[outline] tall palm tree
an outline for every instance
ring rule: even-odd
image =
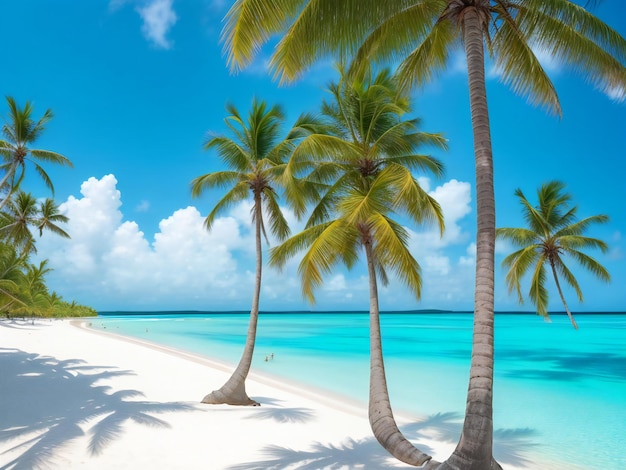
[[[567,255],[598,278],[606,282],[610,281],[610,274],[599,262],[580,250],[588,248],[598,248],[604,253],[609,247],[601,240],[582,235],[592,224],[608,222],[609,218],[605,215],[596,215],[577,220],[577,207],[570,207],[571,195],[564,192],[565,185],[557,181],[552,181],[542,185],[537,192],[538,204],[533,207],[519,188],[515,192],[522,206],[523,216],[529,228],[500,228],[496,230],[497,237],[508,240],[521,249],[507,256],[502,264],[509,269],[506,278],[509,292],[516,290],[520,303],[523,303],[521,281],[525,274],[532,270],[531,281],[528,296],[537,309],[538,314],[548,317],[548,292],[546,288],[546,265],[550,268],[560,297],[574,328],[578,328],[564,297],[559,280],[559,275],[576,291],[579,301],[583,302],[583,295],[576,278],[564,262],[564,257]]]
[[[281,127],[284,120],[284,114],[279,106],[268,107],[264,102],[254,99],[248,116],[245,120],[233,104],[225,106],[230,115],[224,120],[233,135],[211,137],[204,146],[205,150],[216,150],[217,154],[230,169],[206,174],[196,178],[191,183],[193,197],[199,196],[206,190],[216,188],[230,188],[205,219],[205,227],[211,231],[216,216],[239,202],[253,198],[252,221],[255,227],[256,269],[255,283],[246,342],[240,362],[230,378],[221,388],[203,397],[202,403],[214,404],[225,403],[235,405],[259,405],[259,403],[249,398],[245,388],[245,381],[250,368],[254,350],[259,309],[262,268],[262,235],[267,239],[264,213],[268,215],[270,232],[280,240],[286,239],[290,232],[287,222],[279,207],[277,190],[286,159],[291,152],[295,141],[302,136],[306,125],[305,118],[299,120],[284,141],[280,139]]]
[[[408,96],[398,91],[396,81],[387,69],[365,80],[351,81],[342,73],[340,81],[329,85],[332,101],[322,103],[322,114],[325,118],[324,134],[314,134],[305,138],[294,152],[285,172],[285,177],[302,174],[308,181],[328,187],[313,209],[304,230],[271,251],[271,263],[281,266],[299,251],[307,250],[299,266],[303,293],[310,301],[314,302],[314,289],[322,283],[322,276],[332,270],[337,263],[344,263],[349,269],[358,261],[360,248],[364,250],[369,276],[370,306],[370,366],[369,421],[374,434],[381,444],[400,460],[407,462],[417,461],[426,462],[429,458],[416,449],[400,432],[393,417],[385,376],[379,317],[378,280],[387,285],[389,269],[408,286],[418,300],[421,294],[420,266],[408,249],[408,231],[392,218],[399,213],[406,213],[414,223],[436,222],[444,230],[443,214],[437,202],[422,189],[410,171],[416,169],[428,170],[440,177],[443,171],[442,165],[434,158],[416,153],[421,144],[432,144],[445,149],[446,142],[440,135],[419,132],[417,119],[404,119],[404,115],[410,110]]]
[[[560,115],[560,105],[553,85],[535,55],[534,50],[544,50],[583,73],[592,83],[622,97],[626,96],[626,40],[584,8],[568,0],[401,0],[390,2],[371,0],[344,2],[328,0],[237,0],[228,12],[223,37],[231,69],[245,67],[273,33],[284,33],[270,62],[281,81],[293,81],[310,65],[321,57],[332,54],[354,58],[352,69],[355,73],[363,71],[373,61],[392,61],[399,64],[399,73],[406,87],[419,86],[444,69],[453,50],[463,47],[467,61],[476,171],[477,217],[477,238],[473,349],[464,425],[458,446],[441,468],[470,469],[499,468],[492,456],[493,419],[492,414],[493,387],[495,203],[493,185],[493,163],[485,79],[485,48],[503,74],[502,78],[514,91],[530,96],[530,101]]]
[[[10,200],[8,205],[0,215],[0,239],[10,242],[23,253],[28,254],[37,251],[31,228],[37,229],[42,237],[44,229],[65,238],[71,238],[57,223],[67,223],[68,218],[59,212],[58,207],[53,200],[48,198],[37,205],[36,199],[30,194],[20,190]]]
[[[0,182],[0,191],[5,191],[5,196],[0,202],[0,211],[7,204],[11,196],[19,186],[25,175],[26,163],[29,161],[34,165],[35,169],[48,187],[54,194],[54,187],[48,175],[39,162],[46,162],[72,166],[71,161],[61,154],[49,150],[33,149],[29,147],[38,139],[48,123],[54,116],[50,109],[46,110],[41,118],[36,121],[32,118],[33,107],[30,102],[26,102],[23,108],[20,108],[12,97],[7,96],[6,100],[9,108],[9,112],[6,118],[6,122],[2,128],[4,139],[0,141],[0,154],[2,161],[0,168],[4,173]]]

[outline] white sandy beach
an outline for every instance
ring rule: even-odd
[[[199,402],[205,394],[222,385],[229,376],[230,368],[204,358],[78,327],[80,320],[36,320],[34,325],[29,322],[0,321],[0,469],[71,468],[104,469],[317,469],[352,469],[413,468],[392,459],[371,435],[365,405],[346,401],[259,375],[252,371],[247,381],[247,394],[262,403],[262,407],[243,407],[203,405]],[[437,460],[445,459],[455,447],[456,440],[443,437],[414,417],[396,416],[400,425],[411,425],[413,433],[406,436]]]

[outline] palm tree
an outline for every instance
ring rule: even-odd
[[[31,317],[38,316],[43,316],[52,312],[52,305],[50,295],[47,287],[45,283],[45,276],[53,270],[47,266],[48,260],[42,260],[38,266],[33,264],[27,264],[23,279],[22,287],[22,298],[26,299],[26,305],[16,309],[24,314],[29,313]]]
[[[26,255],[36,251],[35,240],[29,227],[37,225],[38,215],[37,201],[31,194],[23,191],[18,191],[9,200],[8,205],[4,211],[0,213],[0,237],[11,244],[22,253]]]
[[[521,249],[507,256],[502,264],[509,269],[506,278],[509,292],[516,291],[520,303],[524,303],[520,283],[525,274],[532,270],[531,284],[528,295],[540,315],[547,317],[548,293],[546,286],[546,266],[550,267],[559,295],[574,328],[578,328],[564,297],[559,280],[559,275],[576,291],[579,301],[583,302],[583,295],[579,285],[573,274],[565,264],[563,258],[568,255],[601,280],[610,282],[610,274],[598,261],[579,250],[587,248],[599,248],[603,253],[608,249],[606,242],[582,235],[592,224],[608,222],[609,218],[605,215],[597,215],[577,220],[577,207],[570,207],[571,196],[564,192],[565,185],[557,180],[545,184],[537,191],[538,201],[537,206],[532,206],[519,188],[515,192],[522,206],[522,211],[529,228],[497,228],[497,237],[508,240]]]
[[[68,223],[69,218],[59,212],[59,208],[52,199],[48,198],[40,203],[37,224],[40,236],[43,236],[43,231],[47,230],[55,234],[64,238],[70,238],[69,234],[68,234],[57,225],[59,223]]]
[[[57,206],[52,199],[46,199],[37,206],[37,200],[30,194],[20,190],[10,199],[5,211],[0,213],[0,238],[9,242],[26,254],[36,252],[35,239],[32,234],[31,227],[37,228],[41,237],[45,229],[65,238],[71,238],[57,223],[67,223],[68,218],[60,213]]]
[[[442,174],[442,165],[433,158],[415,152],[423,144],[433,144],[445,149],[445,141],[440,135],[418,132],[418,119],[405,120],[402,116],[410,110],[408,97],[398,91],[396,82],[387,69],[365,81],[349,81],[343,73],[339,83],[331,83],[329,89],[334,100],[322,104],[326,134],[314,134],[305,138],[294,152],[285,172],[286,176],[299,175],[308,171],[307,180],[318,185],[326,185],[327,189],[312,212],[304,230],[271,251],[271,263],[282,267],[288,259],[300,251],[307,250],[299,266],[303,293],[309,301],[314,302],[314,289],[322,283],[322,276],[330,272],[337,263],[344,263],[349,269],[358,261],[360,248],[364,250],[369,276],[370,308],[370,366],[369,421],[375,437],[397,458],[406,462],[419,461],[426,462],[429,457],[417,450],[400,432],[393,417],[385,376],[379,317],[378,280],[387,285],[389,269],[405,283],[419,301],[421,293],[420,266],[408,249],[408,231],[392,218],[395,214],[406,213],[414,223],[436,222],[443,233],[444,225],[441,209],[437,202],[425,193],[411,173],[412,169],[426,169],[438,176]]]
[[[0,202],[0,211],[7,204],[11,196],[23,180],[27,161],[31,162],[40,176],[48,187],[54,193],[53,185],[49,177],[39,162],[46,162],[72,166],[70,160],[60,154],[47,150],[33,149],[29,147],[39,138],[47,124],[54,116],[49,108],[37,122],[31,116],[34,108],[30,102],[26,102],[23,108],[19,107],[13,98],[8,96],[6,100],[9,108],[9,112],[2,130],[5,140],[0,140],[0,155],[2,159],[0,170],[4,170],[4,175],[0,181],[0,191],[5,191],[6,195]]]
[[[17,250],[12,246],[6,243],[0,242],[0,312],[8,317],[12,316],[15,306],[26,306],[26,302],[22,299],[20,286],[24,283],[24,270],[26,263],[25,257],[18,255]]]
[[[210,404],[259,405],[259,403],[249,398],[245,389],[245,380],[250,368],[254,350],[259,309],[262,268],[262,234],[267,239],[264,211],[269,220],[271,233],[280,240],[286,239],[290,232],[287,222],[280,209],[276,190],[286,159],[292,150],[294,143],[302,134],[307,124],[304,118],[298,121],[285,140],[280,140],[281,125],[285,116],[279,106],[268,108],[266,104],[255,99],[246,121],[233,104],[229,104],[225,107],[230,114],[225,121],[233,136],[217,136],[209,139],[204,146],[205,150],[215,149],[218,155],[231,170],[209,173],[196,178],[191,183],[193,197],[200,196],[205,190],[215,188],[230,188],[205,219],[205,227],[211,231],[216,216],[236,204],[252,197],[253,205],[251,212],[255,231],[256,259],[256,276],[246,344],[240,362],[229,380],[219,389],[205,396],[202,402]]]
[[[352,69],[355,73],[363,71],[374,61],[391,61],[398,63],[402,83],[408,88],[421,85],[446,67],[450,53],[457,48],[464,48],[467,61],[476,171],[477,217],[477,238],[473,349],[464,425],[458,446],[441,468],[470,469],[499,468],[492,456],[493,421],[492,414],[493,387],[495,203],[493,185],[493,163],[485,79],[485,48],[501,72],[503,80],[515,91],[529,96],[532,102],[560,115],[560,105],[553,85],[535,55],[534,50],[546,50],[554,57],[572,65],[598,87],[611,90],[622,98],[626,95],[626,40],[582,7],[568,0],[401,0],[390,2],[375,0],[340,2],[332,0],[260,0],[238,0],[228,12],[223,37],[232,70],[246,66],[262,46],[275,33],[284,33],[273,54],[271,64],[281,81],[294,81],[310,65],[321,57],[333,54],[354,58]]]

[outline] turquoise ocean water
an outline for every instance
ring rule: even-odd
[[[532,314],[496,314],[496,361],[494,391],[494,452],[499,461],[534,469],[626,469],[626,456],[623,449],[626,441],[626,314],[580,314],[576,316],[580,329],[574,330],[566,316],[554,316],[551,324]],[[471,348],[473,315],[467,314],[384,313],[381,317],[385,362],[392,405],[395,411],[428,417],[443,438],[457,442],[465,406]],[[328,390],[366,403],[368,392],[368,315],[364,313],[261,313],[259,320],[253,370]],[[236,364],[242,351],[249,318],[246,314],[211,314],[102,315],[91,322],[94,328],[139,338]]]

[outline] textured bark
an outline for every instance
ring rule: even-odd
[[[574,328],[578,330],[578,326],[571,313],[562,291],[555,267],[553,263],[550,263],[555,282],[561,299],[564,306],[567,314]]]
[[[380,444],[393,456],[397,459],[408,464],[418,466],[425,464],[424,469],[436,469],[439,463],[431,460],[432,458],[415,447],[407,440],[397,427],[391,407],[385,375],[381,336],[376,275],[373,262],[371,241],[366,241],[365,246],[369,278],[370,292],[370,381],[369,404],[369,417],[370,425],[374,435]]]
[[[492,418],[492,399],[494,352],[494,258],[495,236],[495,209],[492,150],[485,83],[483,35],[478,12],[474,7],[466,7],[463,16],[463,32],[468,68],[471,113],[474,137],[477,203],[477,240],[473,343],[469,384],[464,424],[458,445],[448,460],[442,464],[441,469],[482,470],[501,468],[492,456],[493,423]]]
[[[261,404],[249,398],[246,392],[245,383],[252,361],[255,344],[258,318],[262,268],[261,225],[262,221],[261,204],[261,197],[255,195],[255,225],[256,257],[256,270],[255,287],[246,342],[242,356],[237,367],[229,379],[221,388],[210,393],[203,398],[202,403],[209,404],[222,404],[256,406]]]

